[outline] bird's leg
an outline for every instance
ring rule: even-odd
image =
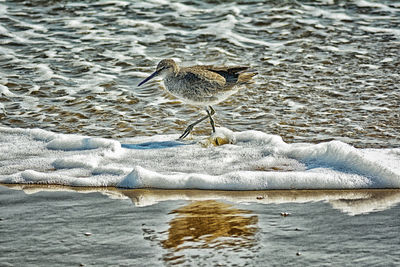
[[[194,126],[198,124],[208,118],[209,118],[209,115],[206,115],[188,126],[181,136],[180,136],[178,140],[181,140],[188,136],[191,131],[193,130]],[[208,109],[207,112],[208,114]]]
[[[193,129],[196,125],[208,118],[210,119],[211,127],[212,125],[213,132],[215,132],[215,125],[214,121],[211,116],[215,114],[215,110],[210,106],[209,105],[210,111],[206,108],[207,115],[201,118],[188,126],[181,136],[177,139],[180,140],[181,140],[188,136],[189,134]]]
[[[215,110],[210,106],[209,105],[210,111],[209,111],[206,109],[208,115],[210,119],[210,125],[211,123],[213,133],[215,133],[216,132],[215,127],[215,123],[212,117],[212,115],[216,114],[215,113]],[[219,145],[219,143],[218,138],[215,138],[215,142],[218,147]]]
[[[215,129],[215,123],[212,117],[212,115],[216,114],[215,113],[215,110],[210,106],[209,105],[210,111],[207,109],[206,109],[208,116],[210,120],[210,122],[212,129],[212,130],[214,134],[216,130]]]

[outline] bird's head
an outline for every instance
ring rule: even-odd
[[[141,82],[140,82],[138,86],[140,86],[153,78],[159,76],[164,77],[170,74],[175,74],[179,71],[179,67],[178,66],[173,59],[162,59],[158,64],[155,72],[154,72],[148,77]]]

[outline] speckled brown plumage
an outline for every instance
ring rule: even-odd
[[[249,70],[249,68],[245,66],[221,67],[209,65],[199,65],[188,67],[184,67],[180,68],[173,59],[163,59],[157,66],[156,71],[140,83],[139,86],[151,79],[157,76],[163,77],[165,88],[173,95],[187,103],[196,105],[209,106],[210,111],[206,108],[208,115],[197,121],[189,126],[180,138],[186,137],[193,127],[195,125],[209,117],[214,132],[215,130],[214,123],[211,116],[215,113],[211,106],[224,100],[236,92],[242,85],[251,83],[251,79],[258,73]]]

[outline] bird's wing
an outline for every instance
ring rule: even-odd
[[[185,76],[189,79],[193,80],[193,82],[203,83],[205,85],[208,83],[210,87],[220,86],[224,86],[226,83],[226,78],[221,75],[217,72],[215,72],[209,69],[209,68],[213,66],[195,66],[191,67],[188,67],[183,69]]]
[[[193,88],[193,86],[206,88],[208,92],[212,92],[217,91],[221,92],[224,91],[229,91],[233,86],[245,84],[250,83],[252,77],[258,73],[248,69],[250,68],[246,66],[218,67],[211,65],[199,65],[197,66],[187,67],[181,69],[181,73],[185,76],[185,80],[191,83]]]

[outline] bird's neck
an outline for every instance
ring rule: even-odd
[[[171,75],[176,76],[177,76],[180,70],[179,66],[176,64],[174,64],[173,68],[173,72],[172,70]]]

